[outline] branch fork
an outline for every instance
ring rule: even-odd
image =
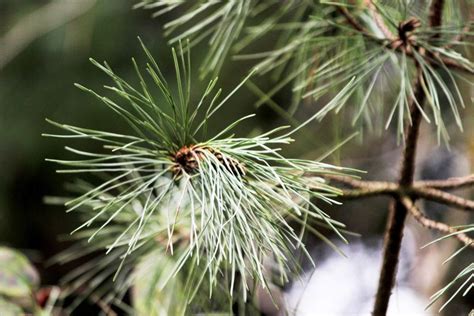
[[[460,197],[442,190],[454,190],[464,188],[474,188],[474,173],[468,176],[441,180],[415,181],[411,186],[403,186],[395,182],[373,181],[367,181],[359,180],[345,176],[329,175],[323,176],[329,181],[341,184],[345,187],[350,187],[341,189],[343,199],[358,199],[379,196],[389,196],[401,201],[416,221],[424,227],[431,229],[437,230],[443,233],[453,233],[458,230],[444,223],[437,222],[428,218],[415,204],[414,200],[423,199],[439,203],[461,210],[474,212],[474,201]],[[465,244],[474,247],[474,241],[465,234],[460,234],[454,236]]]
[[[474,73],[472,69],[440,54],[426,53],[424,48],[418,47],[412,31],[420,26],[420,21],[413,19],[401,22],[398,26],[398,34],[393,34],[386,24],[373,0],[365,0],[364,4],[386,38],[380,39],[370,32],[345,7],[338,7],[339,11],[353,29],[371,41],[384,42],[388,40],[387,49],[392,49],[414,59],[417,70],[416,80],[412,85],[413,96],[409,103],[411,124],[407,127],[403,155],[400,164],[401,169],[398,182],[363,181],[345,177],[331,176],[326,176],[326,180],[338,182],[349,188],[342,190],[343,198],[355,199],[383,195],[387,195],[393,197],[385,235],[382,266],[376,294],[373,315],[378,316],[386,315],[392,290],[395,282],[405,220],[408,214],[424,227],[446,233],[451,234],[467,246],[474,246],[474,240],[470,237],[445,223],[437,222],[427,217],[415,204],[417,199],[426,199],[467,211],[474,211],[474,201],[462,198],[444,191],[464,187],[474,187],[474,175],[462,178],[431,181],[414,181],[416,151],[422,114],[422,109],[426,96],[423,86],[423,73],[413,50],[416,49],[427,63],[435,65],[441,65],[470,73]],[[435,29],[442,26],[444,0],[432,0],[429,11],[428,26]],[[440,36],[439,32],[434,32],[430,41],[436,41]]]

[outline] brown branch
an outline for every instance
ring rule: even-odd
[[[395,196],[398,195],[396,190],[395,190],[390,187],[382,187],[378,188],[368,188],[364,189],[346,190],[342,190],[342,195],[340,198],[348,200],[355,199],[367,198],[370,197],[386,195],[391,195]]]
[[[444,190],[453,190],[468,187],[474,187],[474,174],[462,177],[455,177],[442,180],[427,180],[415,181],[412,186],[417,189],[422,188],[430,188]],[[354,188],[369,189],[375,189],[379,190],[385,188],[390,191],[398,190],[398,187],[396,183],[385,181],[380,181],[360,180],[347,176],[333,175],[327,174],[329,175],[322,175],[322,177],[333,182],[338,182]]]
[[[434,0],[431,5],[429,13],[429,26],[432,27],[438,27],[442,25],[442,19],[444,3],[444,0]],[[435,33],[432,38],[439,38],[440,34],[439,33]]]
[[[442,62],[440,63],[449,68],[459,70],[470,74],[474,74],[474,70],[472,69],[467,68],[463,65],[449,58],[445,57],[438,57],[438,59]],[[435,63],[433,64],[441,64],[439,63],[433,62]]]
[[[389,217],[384,241],[383,260],[375,301],[373,314],[377,316],[386,314],[391,293],[395,281],[403,232],[404,224],[407,214],[407,210],[397,197],[391,204]],[[408,187],[412,186],[415,169],[416,148],[422,115],[413,98],[410,102],[412,124],[408,128],[406,133],[405,144],[401,166],[400,177],[398,183],[400,187]],[[422,107],[424,103],[425,95],[422,86],[422,73],[418,66],[416,80],[414,87],[415,98]]]
[[[455,177],[442,180],[422,180],[413,182],[413,187],[418,189],[425,188],[430,188],[444,190],[452,190],[459,189],[467,187],[474,187],[474,175],[473,174],[463,177]],[[391,191],[392,190],[396,190],[397,184],[392,182],[384,181],[379,181],[361,180],[353,178],[354,177],[335,175],[321,175],[326,179],[334,182],[338,182],[354,188],[371,189],[380,189],[384,187]]]
[[[369,33],[357,20],[345,7],[341,6],[337,6],[337,10],[344,16],[347,21],[352,27],[360,32],[365,34],[369,34]]]
[[[374,305],[373,315],[377,316],[382,315],[386,315],[391,294],[395,282],[400,251],[403,234],[404,224],[408,211],[399,198],[396,198],[392,204],[384,240],[383,260]],[[420,109],[424,105],[424,101],[426,96],[422,88],[422,72],[418,64],[417,66],[417,74],[415,83],[413,85],[414,97],[410,101],[410,115],[412,121],[406,133],[404,150],[401,165],[400,177],[398,182],[401,187],[412,187],[415,170],[416,149],[419,136],[419,132],[422,115]],[[430,10],[430,27],[438,27],[441,23],[443,0],[433,0]],[[433,16],[439,14],[439,19]],[[421,107],[418,107],[416,100]]]
[[[458,189],[466,187],[474,186],[474,174],[463,177],[450,178],[443,180],[430,180],[416,181],[414,185],[416,187],[428,187],[438,189],[447,190],[454,189]]]
[[[386,195],[394,197],[407,196],[416,199],[421,198],[456,208],[461,210],[474,211],[474,201],[463,198],[437,189],[419,186],[420,187],[399,187],[393,183],[386,183],[382,182],[382,183],[365,187],[361,187],[356,189],[343,189],[341,198],[350,200],[378,196]]]
[[[386,195],[398,197],[407,195],[415,199],[422,198],[457,208],[463,210],[474,211],[474,201],[470,200],[439,190],[438,188],[447,189],[455,189],[474,185],[474,176],[470,175],[465,177],[455,178],[444,180],[417,181],[409,186],[403,186],[392,182],[374,181],[365,181],[352,178],[347,176],[331,175],[323,175],[328,180],[338,182],[351,187],[351,189],[342,189],[342,199],[355,199],[364,198],[382,195]]]
[[[409,196],[415,197],[419,197],[436,202],[447,205],[455,207],[462,210],[474,211],[474,201],[468,200],[446,192],[441,191],[437,189],[425,187],[412,187],[407,192]]]
[[[326,174],[321,176],[325,178],[326,179],[332,181],[341,183],[349,186],[355,188],[362,188],[366,189],[371,188],[379,188],[383,186],[387,186],[396,185],[395,183],[378,181],[370,181],[355,179],[354,177],[337,175],[330,174]]]
[[[405,207],[409,210],[410,213],[418,223],[427,228],[437,230],[444,233],[451,234],[456,233],[453,237],[457,238],[461,242],[469,246],[474,247],[474,239],[470,238],[466,233],[457,233],[459,231],[459,230],[444,223],[435,221],[427,217],[420,209],[416,207],[415,203],[408,197],[402,197],[401,201]]]

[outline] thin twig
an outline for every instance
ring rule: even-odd
[[[455,207],[462,210],[474,211],[474,201],[468,200],[446,192],[437,189],[425,187],[413,187],[409,189],[408,194],[413,197],[418,197],[443,204]]]
[[[462,177],[455,177],[442,180],[422,180],[414,182],[413,187],[418,188],[430,188],[444,190],[452,190],[464,188],[469,187],[474,187],[474,174]],[[394,190],[397,184],[393,182],[383,181],[378,181],[362,180],[356,179],[352,177],[335,175],[323,175],[324,178],[331,181],[341,183],[354,188],[372,189],[380,189],[384,187],[390,190]]]
[[[447,190],[454,189],[458,189],[466,187],[474,186],[474,174],[463,177],[456,177],[450,178],[443,180],[430,180],[416,181],[414,185],[416,187],[420,186],[423,187],[428,187],[438,189]]]
[[[427,217],[415,204],[409,197],[402,197],[401,200],[404,206],[408,209],[410,213],[418,223],[427,228],[437,230],[444,233],[450,234],[457,233],[456,234],[452,236],[456,238],[463,243],[469,246],[474,247],[474,240],[464,233],[458,233],[457,229],[444,223],[433,220]]]
[[[394,184],[390,183],[386,183],[386,185],[379,185],[362,188],[343,190],[341,198],[346,199],[358,199],[386,195],[394,197],[399,197],[405,195],[415,199],[421,198],[456,208],[457,209],[468,211],[474,211],[474,201],[463,198],[437,189],[426,187],[398,187]]]
[[[324,178],[331,181],[336,182],[338,182],[349,186],[355,188],[361,188],[365,189],[376,188],[378,189],[387,186],[396,186],[396,184],[391,182],[373,181],[369,181],[356,179],[352,177],[346,176],[327,174],[328,175],[323,175]]]
[[[378,196],[390,195],[391,196],[396,196],[398,195],[396,190],[393,190],[387,187],[388,188],[384,188],[380,187],[382,188],[369,188],[363,189],[345,190],[341,190],[342,194],[340,197],[342,199],[348,200],[366,198]]]
[[[357,20],[348,10],[346,7],[341,6],[337,6],[338,11],[344,16],[349,24],[352,25],[353,28],[360,32],[365,34],[369,34],[369,33]]]
[[[345,176],[329,175],[323,177],[329,180],[341,183],[356,189],[342,189],[342,198],[347,199],[354,199],[370,197],[381,195],[388,195],[396,197],[398,196],[407,195],[413,198],[422,198],[457,208],[463,210],[474,211],[474,201],[470,200],[442,191],[438,189],[455,189],[474,185],[474,176],[470,175],[465,177],[456,178],[452,178],[445,180],[416,181],[412,186],[402,186],[392,182],[372,181],[364,181]]]

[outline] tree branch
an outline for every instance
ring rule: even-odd
[[[450,178],[443,180],[430,180],[416,181],[414,185],[416,187],[428,187],[436,189],[448,190],[453,189],[458,189],[466,187],[474,186],[474,174],[463,177]]]
[[[444,180],[416,181],[412,186],[402,186],[392,182],[372,181],[364,181],[345,176],[327,175],[326,179],[347,185],[354,189],[342,189],[342,198],[347,199],[354,199],[370,197],[381,195],[388,195],[396,197],[407,195],[413,198],[423,198],[428,200],[455,207],[462,210],[474,211],[474,201],[462,198],[440,190],[437,188],[448,189],[455,189],[474,185],[474,176],[470,175],[465,177],[455,178]]]
[[[342,14],[350,25],[355,29],[362,33],[366,34],[370,34],[357,20],[347,9],[346,7],[341,6],[337,6],[337,10]]]
[[[342,195],[340,198],[348,200],[365,198],[384,195],[388,195],[397,196],[397,190],[390,187],[383,187],[377,188],[373,187],[375,188],[356,189],[352,190],[342,190]]]
[[[455,228],[450,226],[444,223],[435,221],[427,217],[420,209],[416,207],[415,203],[408,197],[402,197],[401,201],[418,223],[427,228],[437,230],[444,233],[451,234],[459,231]],[[474,247],[474,240],[464,233],[459,233],[453,236],[466,245]]]
[[[396,183],[379,181],[369,181],[356,179],[352,177],[346,176],[335,175],[331,174],[326,174],[328,175],[323,175],[324,178],[331,181],[336,182],[338,182],[349,186],[355,188],[361,188],[365,189],[387,187],[397,187]]]
[[[436,202],[447,205],[455,207],[463,210],[474,211],[474,201],[462,198],[449,193],[438,190],[433,188],[425,187],[413,187],[408,190],[408,195],[415,197],[419,197]]]
[[[403,233],[404,224],[407,214],[407,210],[398,197],[391,204],[389,217],[384,241],[383,260],[375,301],[373,314],[377,316],[386,314],[391,293],[395,281]],[[421,112],[412,98],[410,104],[412,123],[408,128],[406,134],[404,151],[401,166],[400,177],[398,183],[399,187],[410,187],[413,182],[415,167],[416,148],[421,120]],[[414,85],[415,97],[419,104],[423,107],[425,96],[422,87],[422,74],[419,67],[417,70],[417,79]]]
[[[377,316],[382,315],[386,315],[391,294],[395,282],[405,220],[408,212],[407,207],[401,202],[400,198],[396,198],[392,204],[385,236],[384,241],[383,259],[374,306],[373,315]],[[400,177],[398,183],[400,187],[412,187],[415,170],[416,147],[417,145],[422,115],[420,109],[424,106],[424,101],[426,96],[422,88],[422,72],[418,64],[416,82],[413,84],[414,98],[410,99],[411,123],[406,133],[404,150],[401,165]],[[443,0],[433,0],[430,10],[430,27],[437,27],[441,25],[441,21],[443,5]],[[432,17],[439,14],[439,18]],[[417,101],[420,106],[417,106]]]

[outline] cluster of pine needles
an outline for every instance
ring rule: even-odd
[[[131,272],[148,256],[153,255],[156,261],[171,262],[155,269],[160,271],[156,289],[162,292],[176,278],[181,278],[185,302],[190,302],[205,287],[210,298],[217,286],[230,297],[237,291],[245,302],[248,293],[257,287],[269,288],[270,279],[277,278],[282,285],[300,270],[300,263],[293,254],[298,250],[312,260],[301,241],[307,224],[311,222],[311,230],[329,242],[315,227],[330,228],[344,240],[342,223],[335,221],[318,206],[314,199],[331,204],[340,191],[328,185],[319,175],[326,174],[340,174],[349,170],[316,161],[286,158],[279,153],[281,146],[293,142],[291,135],[310,122],[312,118],[295,129],[283,126],[254,137],[238,137],[230,132],[235,126],[252,115],[237,120],[212,137],[207,137],[207,125],[214,115],[248,78],[252,73],[220,101],[221,90],[214,92],[217,79],[211,80],[198,102],[191,101],[191,68],[189,51],[180,44],[178,54],[173,48],[172,53],[176,72],[177,98],[172,92],[158,65],[146,47],[142,45],[148,60],[145,69],[150,80],[146,80],[137,63],[132,60],[141,86],[135,88],[115,73],[107,63],[91,62],[111,78],[115,85],[104,87],[116,94],[113,100],[81,85],[76,85],[103,103],[131,126],[135,135],[126,135],[49,122],[69,133],[60,135],[46,134],[51,137],[94,140],[103,144],[104,152],[89,152],[69,147],[65,148],[79,156],[78,160],[50,160],[67,167],[58,172],[69,173],[92,173],[98,180],[97,184],[79,180],[72,187],[79,195],[65,202],[68,212],[79,212],[85,221],[73,232],[81,241],[78,246],[59,256],[59,261],[69,261],[105,248],[106,257],[98,257],[70,274],[66,280],[71,292],[82,290],[86,295],[106,296],[109,301],[121,297],[134,282],[136,274]],[[114,279],[116,291],[111,294],[104,285],[104,281]],[[161,93],[157,96],[150,92],[157,88]]]

